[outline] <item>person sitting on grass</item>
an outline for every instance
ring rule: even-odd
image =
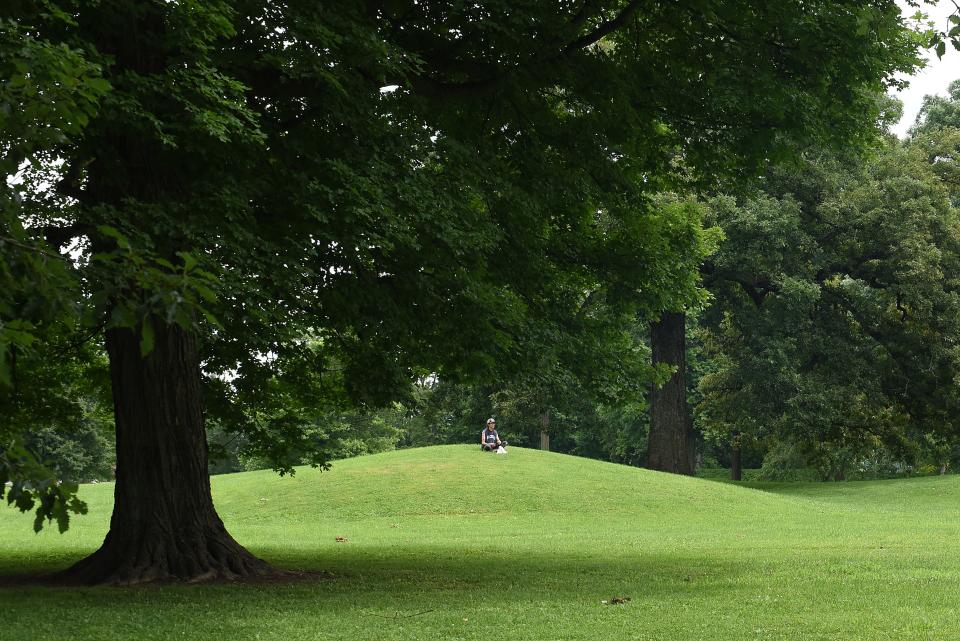
[[[495,451],[501,447],[506,447],[507,443],[501,440],[496,430],[496,421],[492,418],[488,418],[485,429],[481,433],[481,448],[485,451]]]

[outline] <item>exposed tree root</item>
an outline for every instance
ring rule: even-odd
[[[218,532],[207,532],[205,536],[175,536],[169,539],[152,536],[141,537],[136,540],[117,541],[112,531],[100,549],[68,569],[52,577],[55,583],[67,585],[101,585],[128,586],[152,583],[196,583],[226,581],[243,581],[261,579],[280,579],[285,573],[253,555],[233,540],[225,530]]]

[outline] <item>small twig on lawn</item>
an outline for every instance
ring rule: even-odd
[[[425,614],[436,610],[430,609],[426,610],[407,615],[402,615],[398,612],[392,616],[383,615],[375,613],[366,613],[368,614],[382,618],[394,620],[409,618]]]

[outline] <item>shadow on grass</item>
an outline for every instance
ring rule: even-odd
[[[375,549],[368,547],[337,550],[337,555],[308,549],[258,547],[250,550],[288,574],[288,578],[274,578],[267,581],[214,582],[188,585],[178,584],[149,585],[132,588],[63,588],[50,577],[81,558],[68,556],[32,564],[27,572],[9,572],[15,565],[14,559],[5,559],[0,567],[0,594],[24,589],[39,594],[49,590],[112,590],[111,599],[125,599],[124,593],[138,594],[154,588],[196,593],[227,591],[242,599],[248,591],[252,597],[266,585],[272,590],[294,594],[307,590],[340,595],[359,594],[386,596],[399,599],[429,593],[448,596],[460,592],[469,600],[485,594],[512,594],[516,598],[537,599],[540,593],[549,593],[552,599],[577,599],[587,590],[600,598],[630,588],[634,600],[649,592],[659,595],[724,591],[738,577],[749,573],[760,577],[765,569],[762,561],[731,560],[692,554],[663,554],[611,549],[608,554],[561,552],[516,553],[508,550],[436,546],[411,548]]]

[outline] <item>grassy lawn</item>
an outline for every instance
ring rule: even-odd
[[[515,447],[508,456],[484,455],[472,446],[446,446],[396,452],[337,462],[329,473],[302,468],[292,479],[261,472],[214,477],[214,497],[229,531],[251,550],[282,568],[330,571],[333,579],[264,585],[157,586],[132,589],[0,588],[2,640],[216,639],[257,640],[471,639],[484,640],[659,639],[960,640],[960,476],[828,484],[736,485],[670,475]],[[102,539],[109,518],[112,484],[83,487],[92,514],[75,519],[67,534],[32,533],[29,517],[0,507],[0,575],[56,570],[92,551]],[[613,597],[631,597],[624,605],[602,604]]]

